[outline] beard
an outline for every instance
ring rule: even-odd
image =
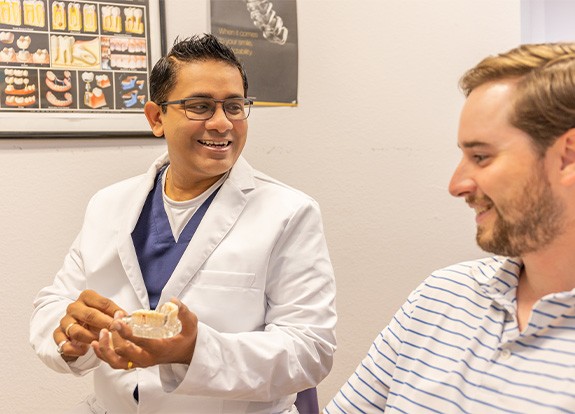
[[[490,205],[497,215],[491,233],[484,227],[478,227],[476,238],[477,244],[484,250],[495,254],[513,257],[519,256],[539,250],[549,245],[562,231],[564,219],[565,206],[553,193],[549,182],[543,172],[545,168],[541,164],[539,168],[535,168],[534,173],[516,195],[515,199],[501,202],[497,207],[491,199],[485,196],[480,198],[473,196],[468,197],[467,202],[472,203],[477,202],[481,205]]]

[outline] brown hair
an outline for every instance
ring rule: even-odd
[[[468,96],[476,88],[488,82],[507,79],[518,79],[512,112],[509,121],[514,126],[530,135],[536,148],[542,156],[558,137],[571,128],[575,127],[575,43],[549,43],[541,44],[522,45],[507,52],[485,58],[474,67],[467,71],[460,80],[459,85],[464,94]]]

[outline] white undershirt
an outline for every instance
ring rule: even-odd
[[[165,184],[167,172],[170,167],[168,166],[164,172],[162,178],[162,189],[164,206],[174,238],[177,242],[183,230],[195,212],[208,197],[227,179],[229,172],[228,172],[208,189],[198,196],[190,200],[182,201],[174,201],[167,196],[165,190]]]

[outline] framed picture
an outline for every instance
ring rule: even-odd
[[[103,137],[110,138],[153,136],[143,112],[144,103],[149,99],[149,75],[153,65],[163,53],[164,21],[163,0],[98,0],[76,1],[41,0],[0,0],[0,138],[24,138]]]

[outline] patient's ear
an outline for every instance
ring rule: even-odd
[[[151,101],[147,101],[144,107],[144,112],[153,133],[157,137],[161,137],[164,135],[164,131],[162,113],[162,107]]]
[[[575,184],[575,128],[568,130],[562,137],[558,138],[563,141],[561,151],[561,182],[565,185],[571,186]]]

